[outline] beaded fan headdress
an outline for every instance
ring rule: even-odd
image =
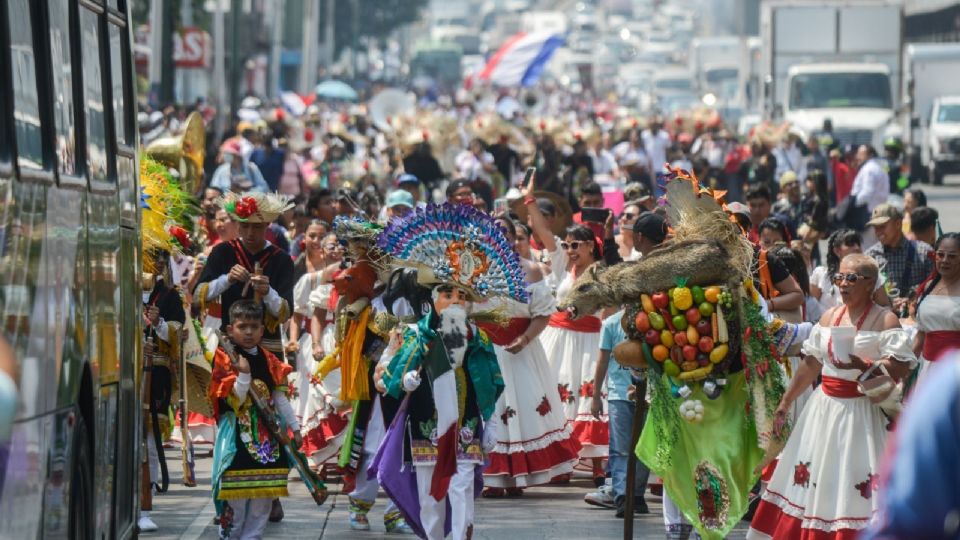
[[[377,238],[378,247],[396,260],[396,264],[417,267],[419,281],[425,284],[444,284],[456,286],[475,299],[482,299],[494,296],[506,296],[521,302],[528,302],[524,272],[518,255],[500,227],[492,217],[477,210],[469,205],[454,205],[447,203],[441,206],[430,204],[401,219],[394,219]]]
[[[293,204],[287,196],[276,193],[249,192],[241,194],[229,192],[219,198],[217,202],[235,221],[251,223],[270,223],[274,221],[284,212],[292,208]]]

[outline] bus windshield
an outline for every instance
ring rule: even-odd
[[[791,80],[789,105],[790,109],[847,108],[891,108],[891,93],[889,75],[881,73],[809,73],[797,75]]]

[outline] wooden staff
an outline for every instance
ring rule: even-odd
[[[633,536],[634,512],[634,497],[636,478],[636,466],[637,458],[635,450],[640,436],[647,407],[645,397],[646,393],[647,381],[645,377],[636,387],[634,399],[635,407],[632,425],[631,441],[629,449],[627,469],[625,509],[624,522],[624,540],[631,540]]]

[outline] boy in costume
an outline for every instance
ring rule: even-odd
[[[432,305],[426,315],[404,329],[398,350],[379,369],[378,390],[397,399],[406,396],[369,470],[376,473],[382,487],[397,502],[408,523],[420,538],[443,539],[449,534],[457,540],[471,537],[474,515],[474,500],[482,487],[483,452],[491,450],[496,442],[494,407],[503,389],[503,380],[492,344],[484,332],[467,319],[466,301],[497,295],[528,301],[520,260],[493,219],[469,206],[448,204],[441,206],[430,205],[401,220],[394,220],[378,238],[378,247],[397,261],[396,266],[416,268],[419,283],[431,289]],[[412,290],[407,294],[420,295],[422,291]]]
[[[250,300],[238,300],[231,305],[227,330],[229,341],[221,344],[216,353],[208,396],[213,405],[218,424],[212,478],[213,494],[215,501],[224,501],[220,515],[220,538],[261,538],[271,511],[272,499],[288,495],[287,478],[291,464],[277,439],[268,428],[268,413],[255,403],[254,393],[260,385],[268,391],[274,416],[280,420],[279,430],[292,429],[296,446],[302,444],[299,423],[288,400],[287,376],[293,369],[261,346],[264,330],[262,306]]]
[[[285,196],[268,193],[246,193],[239,195],[231,192],[218,199],[218,203],[239,225],[239,239],[218,244],[211,252],[201,274],[194,297],[202,312],[207,302],[219,300],[223,317],[220,328],[226,328],[231,322],[229,315],[232,304],[241,299],[253,299],[262,304],[265,317],[262,347],[280,358],[284,358],[281,336],[281,325],[291,317],[293,301],[294,272],[293,263],[289,255],[266,239],[267,227],[292,205]],[[278,499],[271,510],[271,521],[280,521],[284,515]]]

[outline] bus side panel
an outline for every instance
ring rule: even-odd
[[[95,426],[93,396],[87,387],[87,395],[80,395],[81,379],[87,356],[87,308],[88,260],[86,246],[85,192],[50,188],[47,193],[47,236],[45,250],[48,271],[47,286],[51,288],[49,346],[58,374],[56,391],[49,394],[56,399],[57,414],[52,419],[52,430],[48,453],[50,467],[46,479],[43,515],[44,539],[65,538],[69,535],[69,496],[71,485],[75,430],[77,426],[75,415],[83,415],[90,440]]]
[[[96,507],[98,511],[96,518],[97,537],[111,537],[113,520],[113,489],[115,481],[116,467],[114,460],[114,450],[116,443],[120,365],[119,350],[119,314],[120,296],[118,259],[120,242],[117,196],[116,192],[104,195],[89,194],[88,241],[91,273],[90,288],[91,343],[90,359],[98,365],[99,386],[96,417],[95,448],[96,463],[94,471]]]
[[[121,349],[121,366],[119,419],[116,446],[117,481],[115,488],[116,530],[118,538],[136,523],[139,494],[135,489],[139,482],[140,464],[138,457],[141,445],[140,426],[141,407],[136,386],[137,372],[140,368],[139,349],[141,331],[140,318],[141,293],[138,255],[140,239],[136,230],[123,227],[119,230],[121,241],[119,267],[121,303],[120,321],[122,321],[120,339]]]
[[[3,196],[2,222],[0,226],[0,315],[3,321],[3,331],[19,361],[19,398],[17,418],[11,438],[2,497],[0,501],[0,516],[36,516],[36,519],[0,520],[0,537],[29,538],[37,536],[40,522],[37,510],[44,503],[42,479],[46,478],[48,462],[46,452],[51,432],[51,419],[45,415],[50,409],[46,395],[50,384],[56,385],[55,368],[50,365],[46,337],[47,312],[46,305],[48,291],[41,286],[46,274],[45,263],[42,256],[45,231],[46,187],[36,184],[28,184],[0,178],[0,192]]]

